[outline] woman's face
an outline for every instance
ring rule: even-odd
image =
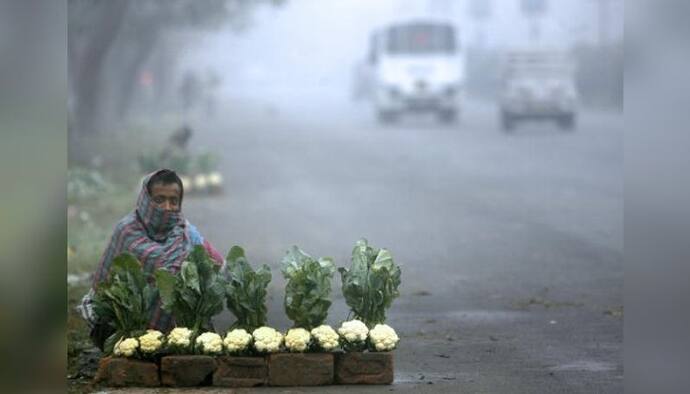
[[[152,185],[151,188],[151,197],[154,204],[159,208],[169,211],[180,211],[180,197],[181,191],[179,185],[176,183],[164,184],[159,182]]]

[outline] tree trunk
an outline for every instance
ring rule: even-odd
[[[69,59],[75,63],[77,73],[73,82],[73,98],[74,122],[71,131],[70,142],[78,142],[82,137],[96,134],[101,130],[99,120],[101,104],[101,91],[100,87],[105,60],[121,27],[129,2],[125,1],[108,1],[102,3],[102,11],[99,18],[101,22],[90,36],[82,54],[75,59]]]

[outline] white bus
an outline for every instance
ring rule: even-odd
[[[463,87],[465,74],[464,63],[459,39],[454,25],[450,22],[427,18],[393,23],[375,31],[371,36],[367,61],[358,71],[357,82],[359,93],[372,99],[379,121],[389,122],[406,113],[415,112],[434,112],[442,121],[450,122],[456,119],[461,110]]]

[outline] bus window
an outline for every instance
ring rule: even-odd
[[[411,25],[396,26],[389,28],[387,32],[387,52],[390,54],[453,54],[456,50],[456,41],[454,31],[452,27],[447,25],[421,24],[409,24]]]

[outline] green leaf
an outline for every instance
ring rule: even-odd
[[[114,346],[117,342],[119,339],[123,337],[122,333],[118,332],[115,332],[109,336],[104,342],[103,349],[105,354],[110,356],[113,352]]]
[[[187,259],[188,260],[197,263],[204,261],[208,259],[208,255],[204,246],[202,245],[195,245],[189,255]]]
[[[157,296],[157,290],[147,282],[147,276],[142,270],[141,265],[135,257],[128,253],[123,253],[114,258],[106,280],[97,286],[94,301],[94,306],[97,316],[123,335],[128,335],[137,330],[145,329],[148,322],[148,317]]]
[[[179,271],[175,275],[163,270],[156,270],[156,281],[159,288],[164,309],[172,313],[179,325],[186,326],[193,330],[208,329],[211,318],[222,311],[225,292],[225,283],[216,266],[210,258],[203,247],[195,246],[182,264]]]
[[[297,246],[293,246],[283,258],[281,271],[287,280],[285,291],[284,305],[286,313],[296,327],[310,329],[321,324],[326,320],[331,301],[329,300],[332,278],[335,272],[335,266],[331,258],[325,258],[315,259],[301,250]]]
[[[240,258],[245,258],[245,253],[243,249],[239,246],[234,245],[230,250],[227,256],[226,260],[229,262],[235,262]]]
[[[265,306],[267,292],[266,288],[271,280],[270,268],[265,264],[256,271],[252,269],[245,256],[243,248],[237,246],[233,246],[227,256],[228,265],[227,269],[229,277],[225,287],[226,305],[238,320],[232,324],[234,328],[240,327],[249,330],[265,325],[267,310]]]
[[[185,261],[181,266],[181,270],[180,268],[182,282],[185,287],[192,289],[199,293],[201,292],[200,284],[199,281],[200,281],[198,269],[199,263],[195,262]]]
[[[155,278],[157,286],[159,291],[163,309],[167,311],[167,312],[171,312],[173,304],[175,299],[174,294],[175,283],[176,279],[174,275],[168,271],[162,268],[155,271]]]
[[[353,314],[370,327],[378,323],[385,323],[385,312],[392,304],[393,300],[399,296],[399,289],[401,272],[399,267],[394,263],[393,258],[389,251],[385,249],[379,250],[369,246],[365,238],[357,241],[352,252],[352,265],[350,269],[338,268],[341,275],[343,295]]]

